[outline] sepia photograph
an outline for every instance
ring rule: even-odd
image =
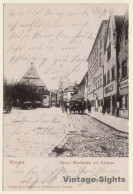
[[[96,190],[128,190],[128,168],[129,146],[129,34],[129,15],[128,4],[124,4],[58,3],[5,3],[3,6],[3,34],[4,38],[3,48],[4,52],[3,71],[3,180],[3,190]]]

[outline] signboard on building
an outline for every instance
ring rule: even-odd
[[[113,89],[113,85],[111,85],[105,89],[105,93],[111,92]]]
[[[120,83],[120,89],[125,88],[123,87],[128,87],[129,83],[128,85],[128,79],[125,80],[121,82]]]

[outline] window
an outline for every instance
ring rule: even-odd
[[[112,82],[115,78],[115,67],[113,67],[112,70]]]
[[[126,61],[123,61],[122,64],[122,78],[126,78],[127,74],[127,65]]]
[[[108,74],[109,78],[108,76],[109,83],[110,81],[110,69],[108,72],[109,76]]]
[[[101,58],[100,56],[99,63],[99,68],[101,65]]]
[[[98,69],[98,63],[96,63],[96,72]]]
[[[113,36],[114,40],[116,36],[115,32],[114,31]]]
[[[111,43],[108,47],[107,52],[107,60],[109,60],[111,56]]]
[[[98,88],[99,86],[99,79],[98,81]]]
[[[100,78],[100,87],[102,84],[102,78]]]
[[[104,76],[104,85],[106,85],[106,73]]]
[[[98,53],[98,46],[97,48],[97,55]]]
[[[102,46],[102,40],[100,38],[100,49]]]
[[[110,70],[108,70],[107,75],[107,83],[111,82],[110,81]]]
[[[111,27],[109,27],[109,39],[111,36]]]
[[[127,42],[128,38],[128,23],[125,27],[125,39]]]

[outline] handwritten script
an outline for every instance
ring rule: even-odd
[[[56,87],[60,78],[64,79],[64,80],[69,78],[73,81],[79,81],[83,77],[86,72],[87,68],[87,64],[86,60],[90,51],[96,35],[98,29],[102,20],[108,17],[111,9],[106,9],[105,6],[98,6],[91,4],[30,4],[4,4],[4,55],[5,77],[10,80],[14,79],[18,80],[22,77],[29,67],[31,62],[33,62],[39,73],[42,79],[48,86]],[[75,78],[75,72],[77,76]],[[17,70],[21,69],[21,71]]]

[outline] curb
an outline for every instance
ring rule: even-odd
[[[123,131],[122,131],[119,129],[114,127],[109,124],[106,124],[106,123],[102,121],[97,118],[94,117],[88,113],[84,113],[87,115],[93,118],[106,125],[114,129],[115,130],[116,130],[123,133],[129,134],[129,132]]]

